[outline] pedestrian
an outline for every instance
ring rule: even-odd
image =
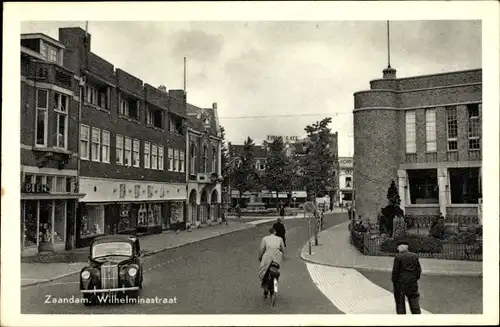
[[[276,236],[278,236],[282,238],[285,246],[286,248],[286,229],[283,223],[281,218],[278,218],[276,223],[273,226],[276,232]]]
[[[236,208],[236,212],[238,220],[241,220],[241,209],[239,204],[237,204],[235,210]]]
[[[285,213],[285,209],[284,205],[281,205],[280,210],[279,208],[279,213],[280,217],[284,220]]]
[[[398,252],[395,257],[392,273],[392,281],[397,314],[406,314],[405,298],[407,298],[409,303],[410,309],[412,314],[421,314],[421,311],[419,301],[420,296],[418,282],[421,275],[421,268],[418,255],[408,250],[409,243],[401,239],[397,244],[397,248]]]

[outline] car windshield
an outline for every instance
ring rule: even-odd
[[[132,245],[127,242],[111,242],[109,243],[100,243],[93,246],[92,253],[92,257],[95,258],[106,256],[114,255],[119,256],[132,256]]]

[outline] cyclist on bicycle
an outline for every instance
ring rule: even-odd
[[[282,223],[281,218],[278,218],[276,223],[273,226],[276,232],[276,236],[281,237],[286,248],[286,238],[285,233],[286,235],[286,230],[284,224]]]
[[[261,286],[264,290],[264,296],[267,296],[267,287],[266,282],[268,278],[268,274],[269,268],[272,262],[274,262],[280,266],[282,261],[285,246],[282,238],[276,236],[276,231],[274,228],[270,228],[269,232],[270,234],[262,239],[259,250],[259,257],[260,265],[258,271],[258,275],[261,282]]]

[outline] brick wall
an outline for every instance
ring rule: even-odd
[[[400,129],[397,128],[399,119],[397,110],[365,110],[354,113],[354,169],[353,176],[355,188],[355,204],[357,214],[374,221],[376,220],[378,210],[387,204],[386,193],[391,181],[395,180],[397,183],[398,150],[400,146]]]

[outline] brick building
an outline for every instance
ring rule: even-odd
[[[187,191],[187,170],[188,118],[186,94],[183,90],[168,90],[163,86],[156,88],[114,66],[91,51],[91,35],[80,28],[59,28],[59,41],[42,34],[22,34],[21,39],[21,206],[22,254],[28,255],[47,250],[58,250],[88,245],[93,238],[100,235],[119,233],[159,233],[165,228],[178,228],[179,223],[185,226]],[[220,191],[211,197],[220,201]],[[218,125],[217,119],[211,119],[212,124]]]
[[[339,205],[343,206],[347,206],[352,204],[353,194],[353,157],[339,157],[339,184],[338,193]]]
[[[192,225],[203,225],[216,220],[220,217],[220,204],[222,199],[221,186],[221,141],[220,128],[217,111],[217,105],[215,102],[211,108],[200,108],[190,104],[187,105],[188,117],[187,149],[189,153],[187,167],[188,167],[187,184],[188,204],[188,213],[187,222]]]
[[[78,141],[76,133],[70,133],[78,129],[78,121],[73,117],[78,117],[78,85],[74,78],[74,71],[64,64],[63,58],[67,50],[64,44],[43,34],[26,34],[21,36],[21,101],[20,105],[21,125],[21,247],[22,255],[31,255],[43,251],[59,251],[74,245],[74,229],[77,218],[77,202],[84,194],[79,194],[77,186],[78,178]]]
[[[481,173],[482,149],[481,145],[482,105],[482,70],[478,69],[396,79],[396,70],[389,68],[384,70],[383,78],[371,81],[371,90],[354,93],[354,164],[355,206],[357,214],[372,220],[376,219],[378,210],[387,204],[386,194],[392,179],[396,182],[402,202],[401,206],[407,215],[420,216],[436,216],[441,213],[448,217],[464,216],[477,217],[478,207],[481,197]]]

